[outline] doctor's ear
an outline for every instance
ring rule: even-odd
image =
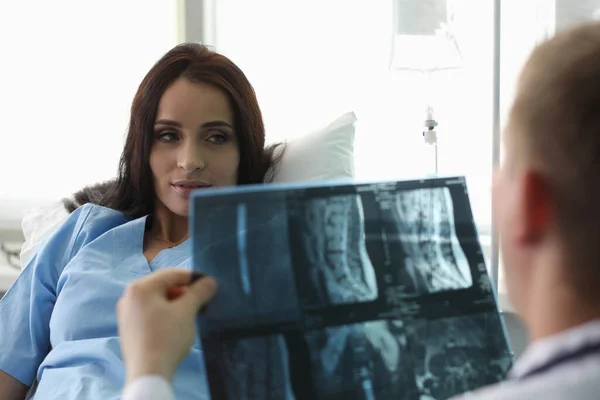
[[[553,221],[552,203],[552,196],[549,184],[543,175],[536,171],[531,170],[525,172],[520,178],[517,204],[519,216],[517,231],[518,241],[522,244],[532,244],[540,240],[547,232],[551,226]]]

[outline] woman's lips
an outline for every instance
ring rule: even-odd
[[[188,199],[192,191],[203,189],[211,187],[211,185],[198,185],[194,186],[192,185],[188,185],[172,184],[171,186],[177,194],[186,199]]]

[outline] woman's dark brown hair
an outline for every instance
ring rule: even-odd
[[[244,73],[228,58],[200,44],[186,43],[175,47],[167,53],[155,64],[142,81],[132,103],[129,129],[124,149],[120,161],[117,179],[108,186],[99,204],[118,210],[129,216],[136,218],[152,213],[154,209],[155,194],[153,184],[153,177],[149,162],[152,143],[152,134],[159,102],[166,89],[179,77],[183,77],[192,82],[201,82],[214,85],[226,93],[229,98],[234,114],[234,126],[240,151],[240,159],[238,173],[238,184],[262,183],[266,173],[275,162],[274,155],[276,145],[265,149],[265,132],[261,113],[254,90]],[[65,202],[67,209],[71,209],[76,205]]]

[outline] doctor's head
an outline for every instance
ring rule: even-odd
[[[560,33],[534,50],[523,70],[519,80],[515,99],[503,137],[504,159],[501,169],[496,172],[494,186],[494,209],[499,225],[504,270],[510,297],[517,310],[527,319],[535,315],[533,298],[541,298],[545,295],[559,297],[568,292],[580,297],[590,304],[599,304],[600,294],[600,138],[600,24],[590,24]]]
[[[141,83],[132,104],[129,130],[120,164],[116,197],[121,201],[115,208],[123,210],[136,217],[152,213],[159,207],[165,207],[176,215],[187,216],[189,191],[208,186],[217,187],[261,182],[272,161],[272,149],[265,149],[264,125],[254,90],[244,74],[232,61],[200,44],[180,44],[164,55],[151,69]]]

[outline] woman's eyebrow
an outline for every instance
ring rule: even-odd
[[[212,121],[204,123],[201,127],[203,128],[220,127],[227,127],[231,129],[233,129],[233,126],[225,121],[218,120],[216,121]]]
[[[226,122],[221,120],[211,121],[205,123],[201,125],[201,128],[225,127],[233,129],[232,125]],[[165,119],[160,119],[155,121],[155,125],[162,125],[181,128],[182,124],[176,121]]]
[[[178,122],[172,120],[164,119],[160,119],[155,121],[155,125],[163,125],[175,127],[183,127],[181,126],[183,125]]]

